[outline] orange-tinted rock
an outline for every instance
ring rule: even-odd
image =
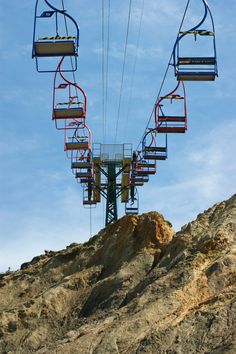
[[[0,279],[0,353],[56,353],[107,354],[111,353],[144,354],[171,354],[205,354],[232,354],[236,353],[235,319],[236,315],[236,195],[227,201],[217,204],[198,216],[196,220],[186,225],[175,235],[171,224],[165,220],[161,214],[153,212],[137,216],[125,216],[99,233],[84,244],[72,244],[60,252],[46,251],[43,256],[35,257],[31,262],[25,263],[21,270],[2,275]]]

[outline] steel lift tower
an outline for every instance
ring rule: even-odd
[[[105,224],[107,225],[117,220],[118,219],[117,206],[117,199],[121,197],[121,203],[128,203],[129,199],[129,182],[132,158],[132,144],[107,144],[93,143],[93,157],[95,174],[94,193],[94,198],[96,202],[100,202],[102,195],[106,200],[106,213]]]

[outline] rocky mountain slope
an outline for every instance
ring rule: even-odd
[[[41,353],[121,354],[125,353],[134,354],[148,353],[159,354],[236,354],[236,196],[218,204],[198,216],[196,220],[184,226],[181,231],[175,234],[171,224],[155,211],[138,216],[126,216],[103,230],[84,244],[73,244],[59,252],[46,251],[44,256],[35,257],[31,262],[22,265],[21,270],[0,276],[0,353]]]

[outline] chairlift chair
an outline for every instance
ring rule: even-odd
[[[64,75],[61,70],[61,66],[64,58],[62,58],[58,66],[54,76],[53,102],[53,107],[52,118],[55,122],[55,125],[58,130],[73,130],[77,124],[85,119],[86,115],[87,99],[86,95],[84,91],[77,83],[69,81]]]
[[[165,142],[165,146],[157,146],[156,143],[156,129],[154,129],[148,128],[144,136],[142,143],[142,148],[143,158],[146,160],[166,160],[167,156],[167,135],[166,133]]]
[[[34,22],[33,39],[32,58],[36,58],[36,67],[38,72],[53,72],[56,70],[50,69],[42,69],[39,62],[42,58],[59,57],[69,57],[74,60],[71,68],[62,69],[64,71],[71,72],[77,70],[77,61],[79,42],[79,28],[74,18],[67,13],[65,9],[59,9],[55,7],[47,0],[36,0],[35,9]],[[43,32],[45,21],[48,21],[47,25],[51,25],[51,30],[54,35],[52,36],[47,33],[46,35],[38,37],[38,34]],[[68,24],[72,24],[74,28],[73,33],[68,34]],[[45,5],[46,9],[40,13],[39,4]],[[62,25],[64,21],[65,25]],[[65,30],[61,27],[65,27]]]
[[[149,181],[149,175],[140,176],[136,175],[131,175],[129,182],[129,185],[132,186],[142,186]]]
[[[215,31],[213,17],[209,7],[206,1],[202,0],[204,7],[204,15],[201,21],[197,25],[190,29],[186,31],[180,30],[177,36],[173,51],[173,64],[177,80],[186,81],[214,81],[218,75],[217,64],[216,48],[215,37]],[[205,40],[211,38],[211,50],[212,54],[210,56],[206,56],[200,51],[199,56],[191,55],[191,47],[188,45],[188,51],[190,55],[186,56],[182,55],[183,51],[182,47],[188,35],[194,36],[195,41]],[[211,28],[207,30],[201,28],[202,24],[205,22],[208,17],[210,18]]]
[[[156,162],[150,163],[144,160],[137,162],[135,168],[135,174],[138,176],[144,176],[151,175],[156,173]]]
[[[155,106],[155,113],[156,131],[159,133],[185,133],[187,129],[187,116],[186,97],[186,93],[184,84],[182,81],[178,81],[177,86],[169,93],[164,96],[160,97]],[[173,104],[173,108],[179,109],[175,114],[171,114],[166,113],[168,109],[168,104]],[[181,103],[181,108],[177,107],[177,103]]]
[[[80,151],[81,153],[81,150],[86,152],[91,151],[91,132],[87,125],[84,122],[83,124],[79,124],[75,130],[73,135],[69,136],[65,135],[65,151]],[[71,158],[73,159],[77,157],[76,155],[72,155]]]
[[[97,202],[94,197],[94,194],[93,183],[91,182],[86,185],[84,185],[83,190],[83,204],[85,208],[87,206],[92,207],[92,206],[95,207],[97,203]]]
[[[130,193],[130,197],[128,201],[125,205],[125,211],[126,215],[137,215],[139,210],[139,206],[138,193],[137,188],[133,187],[131,187]]]

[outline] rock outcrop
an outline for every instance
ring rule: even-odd
[[[151,354],[236,354],[236,195],[227,201],[217,204],[198,216],[196,220],[186,225],[176,235],[171,225],[158,213],[152,212],[138,216],[126,216],[103,230],[84,244],[73,244],[59,252],[46,251],[44,255],[35,258],[30,262],[23,264],[20,271],[0,275],[0,353],[19,354],[35,353],[42,354],[46,353],[119,354],[123,353],[136,354],[146,353]]]

